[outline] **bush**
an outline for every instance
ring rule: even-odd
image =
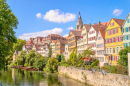
[[[99,64],[99,60],[94,61],[91,65],[93,67],[98,65]]]
[[[109,73],[116,73],[116,66],[109,66]]]
[[[93,69],[99,70],[101,68],[98,66],[94,66]]]
[[[122,74],[127,75],[128,73],[128,68],[124,66],[118,65],[116,66],[116,70],[118,74]]]
[[[16,63],[12,63],[11,62],[10,67],[14,66],[18,66],[17,65]]]

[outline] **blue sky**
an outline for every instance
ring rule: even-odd
[[[13,12],[17,17],[19,22],[18,27],[19,28],[15,30],[16,32],[16,36],[19,38],[28,40],[31,37],[41,36],[45,36],[52,33],[57,34],[59,34],[63,36],[69,34],[70,29],[74,29],[76,26],[76,24],[78,16],[79,10],[84,24],[88,24],[91,23],[91,18],[92,20],[93,18],[92,23],[98,23],[98,21],[104,22],[108,22],[111,18],[125,19],[128,14],[130,11],[130,0],[7,0],[7,2]]]

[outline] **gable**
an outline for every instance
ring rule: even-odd
[[[113,20],[115,19],[111,19],[109,23],[107,28],[105,29],[107,30],[115,28],[120,27],[116,22],[116,21]],[[112,27],[111,24],[114,23],[114,25]]]
[[[126,27],[130,26],[130,17],[130,13],[129,13],[126,18],[124,24],[123,23],[122,27]],[[129,22],[127,22],[128,20]]]

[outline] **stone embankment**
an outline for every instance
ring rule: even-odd
[[[96,72],[92,73],[92,71],[83,70],[70,67],[60,66],[59,65],[58,70],[59,74],[62,74],[69,77],[84,83],[87,83],[91,85],[98,86],[130,86],[130,76],[118,74],[107,73],[103,74],[102,72]]]

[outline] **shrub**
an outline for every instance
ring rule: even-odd
[[[98,66],[94,66],[93,69],[99,70],[101,68]]]
[[[124,66],[118,65],[116,66],[116,70],[118,74],[122,74],[127,75],[128,73],[128,68]]]
[[[87,65],[86,67],[85,65],[85,70],[90,70],[91,69],[91,65]]]
[[[99,64],[99,60],[94,61],[91,65],[93,67],[98,65]]]

